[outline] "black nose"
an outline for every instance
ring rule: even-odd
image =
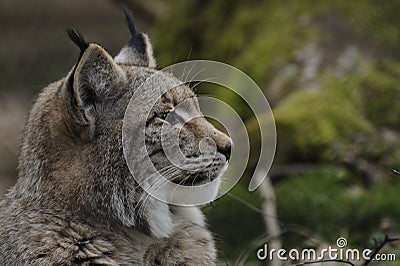
[[[225,146],[221,147],[218,148],[218,152],[222,153],[226,158],[226,160],[229,160],[231,156],[232,144],[230,140]]]

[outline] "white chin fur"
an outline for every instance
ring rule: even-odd
[[[173,204],[178,205],[188,206],[205,204],[215,200],[221,181],[219,177],[211,182],[202,185],[196,186],[178,186],[174,184],[171,184],[171,189],[172,193],[169,195],[167,195],[167,201],[171,201]]]
[[[168,191],[172,191],[171,195],[167,195],[167,201],[169,200],[176,205],[190,206],[195,205],[200,205],[208,203],[216,199],[221,182],[222,175],[226,170],[228,166],[227,162],[222,169],[221,169],[217,178],[211,182],[201,185],[192,187],[192,186],[177,186],[171,183]],[[176,186],[173,188],[171,187]]]

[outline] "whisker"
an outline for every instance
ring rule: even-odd
[[[141,218],[141,217],[140,213],[144,211],[141,210],[143,209],[145,204],[148,199],[149,194],[145,189],[143,193],[139,199],[137,204],[135,207],[135,211],[137,210],[138,217]],[[156,178],[154,180],[150,180],[150,184],[148,185],[149,189],[155,185],[156,183],[160,182],[160,180]],[[159,172],[166,171],[171,168],[171,166],[167,166],[159,170]],[[154,174],[149,178],[151,179]]]
[[[207,68],[203,68],[197,72],[192,78],[191,80],[193,81],[197,80],[195,79]],[[185,80],[185,83],[187,83],[187,80]]]
[[[194,91],[196,87],[203,83],[208,82],[209,82],[213,79],[211,78],[210,78],[196,82],[194,86],[190,87],[192,88],[190,89]]]
[[[171,197],[174,195],[179,186],[191,177],[189,174],[188,176],[187,176],[178,183],[175,187],[171,194]],[[194,179],[197,178],[198,174],[194,177]]]
[[[190,75],[197,63],[196,63],[194,64],[193,64],[191,68],[187,74],[183,82],[186,84],[188,79],[189,79],[189,77]]]

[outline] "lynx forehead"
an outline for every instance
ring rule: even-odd
[[[148,194],[137,182],[136,177],[149,188],[159,189],[161,180],[189,187],[213,182],[221,173],[230,157],[231,143],[230,138],[212,126],[202,115],[194,93],[186,86],[171,75],[155,69],[156,64],[148,36],[137,31],[130,10],[124,10],[132,37],[114,59],[99,45],[86,42],[82,36],[72,29],[68,31],[69,38],[81,49],[78,61],[66,77],[43,89],[33,106],[25,129],[19,161],[19,175],[17,183],[9,192],[0,204],[0,265],[102,264],[116,265],[215,265],[216,252],[211,234],[206,228],[202,213],[197,207],[182,207],[162,202]],[[146,150],[129,150],[129,158],[138,170],[142,169],[144,157],[148,158],[164,179],[146,175],[146,171],[140,171],[134,179],[124,157],[122,131],[126,109],[133,96],[139,99],[130,121],[131,136],[138,134],[136,124],[144,124],[144,141]],[[184,163],[170,161],[164,150],[177,148],[183,156]],[[148,107],[152,106],[146,116],[141,116],[142,107]],[[154,100],[154,93],[165,89],[165,93]],[[147,84],[140,93],[136,93],[141,84]],[[143,83],[151,77],[151,83]]]

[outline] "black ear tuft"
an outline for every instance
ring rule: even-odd
[[[79,62],[83,55],[85,50],[89,47],[89,43],[87,43],[81,34],[74,29],[67,29],[66,32],[68,36],[80,49],[80,53],[78,58],[78,62]],[[67,85],[72,91],[73,89],[73,80],[75,71],[78,63],[76,63],[68,79],[67,80]]]
[[[135,22],[133,14],[129,8],[125,5],[124,6],[124,13],[127,24],[130,32],[132,36],[133,37],[138,34],[135,24]]]
[[[148,37],[145,33],[138,32],[136,27],[134,17],[130,9],[124,4],[124,13],[127,25],[131,34],[131,37],[127,44],[123,47],[118,55],[114,59],[115,63],[120,64],[141,66],[152,67],[154,68],[157,65],[153,56],[153,51],[152,46]]]
[[[66,32],[69,38],[80,48],[82,54],[86,49],[87,49],[89,45],[85,40],[81,34],[74,29],[67,29]]]

